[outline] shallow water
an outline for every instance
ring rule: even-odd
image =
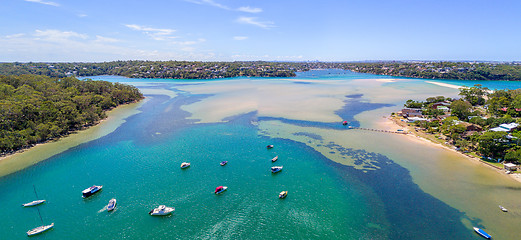
[[[0,179],[0,206],[2,239],[22,239],[26,231],[41,224],[35,208],[21,208],[20,204],[34,200],[33,184],[46,203],[39,207],[45,223],[55,222],[54,229],[37,237],[44,239],[156,239],[327,239],[481,239],[472,230],[472,226],[484,227],[496,239],[511,239],[520,234],[519,191],[520,184],[479,164],[460,159],[453,153],[413,141],[404,136],[352,130],[343,127],[338,120],[348,120],[352,126],[375,127],[382,115],[398,109],[405,99],[451,94],[456,95],[458,91],[411,79],[392,82],[376,81],[386,77],[337,71],[310,72],[294,78],[279,79],[243,78],[202,81],[155,79],[131,79],[107,76],[96,78],[135,84],[145,93],[147,100],[138,108],[140,112],[129,117],[112,133],[72,148],[35,165]],[[151,217],[146,213],[161,204],[176,207],[175,214],[165,217]],[[81,191],[94,184],[105,186],[101,192],[86,200],[81,198]],[[112,197],[118,200],[117,209],[111,213],[102,210]],[[273,165],[284,165],[283,172],[272,175],[268,169]],[[228,186],[228,190],[219,196],[212,193],[218,185]],[[508,215],[499,212],[498,201],[511,210]],[[284,190],[289,192],[287,199],[278,199],[278,193]],[[182,170],[178,167],[184,161],[192,163],[190,168]],[[275,164],[269,160],[277,154],[280,158]],[[229,161],[225,167],[218,164],[223,160]],[[274,144],[275,148],[267,150],[267,144]]]

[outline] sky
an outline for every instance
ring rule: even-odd
[[[521,61],[521,1],[493,0],[318,0],[118,0],[1,0],[0,5],[0,62],[97,62],[121,60],[253,61],[351,61],[384,60]]]

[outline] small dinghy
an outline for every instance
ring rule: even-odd
[[[175,209],[176,208],[170,207],[166,207],[165,205],[161,205],[156,208],[150,211],[149,214],[152,216],[162,216],[171,214]]]
[[[31,202],[23,204],[21,204],[25,207],[29,207],[38,205],[43,203],[47,200],[36,200]]]
[[[499,204],[499,208],[504,212],[508,212],[508,210],[504,207],[500,205]]]
[[[343,121],[342,123],[345,127],[348,123],[347,121]]]
[[[283,166],[274,166],[272,167],[271,168],[271,172],[274,173],[280,172],[283,168]]]
[[[182,168],[180,169],[184,169],[190,167],[190,163],[186,162],[183,162],[180,167]]]
[[[28,231],[27,234],[29,236],[31,236],[42,233],[54,227],[54,223],[49,224],[51,225],[40,226]]]
[[[487,239],[491,239],[491,235],[490,235],[483,230],[479,228],[475,227],[473,227],[474,231],[483,237]]]
[[[273,162],[276,162],[278,160],[278,156],[276,156],[270,160]]]
[[[274,147],[274,145],[267,145],[267,149],[270,149]]]
[[[114,210],[117,204],[117,202],[115,198],[114,198],[110,200],[107,206],[107,211],[109,211],[109,212]]]
[[[289,191],[283,191],[279,194],[279,198],[282,199],[283,199],[287,196],[288,192]]]
[[[221,166],[225,166],[228,162],[229,161],[224,161],[220,163]]]
[[[216,188],[214,193],[216,194],[220,194],[227,190],[227,187],[225,186],[220,186]]]

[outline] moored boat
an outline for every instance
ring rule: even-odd
[[[343,121],[342,123],[345,127],[348,123],[347,121]]]
[[[89,197],[98,192],[101,190],[102,190],[103,185],[97,186],[98,185],[94,185],[82,191],[82,197],[85,198]]]
[[[44,225],[40,226],[28,231],[27,234],[28,236],[32,236],[38,234],[39,234],[48,230],[54,227],[54,223],[49,224],[51,225]]]
[[[114,210],[117,204],[117,202],[115,198],[112,198],[109,202],[107,206],[107,211],[110,211]]]
[[[229,161],[224,161],[220,163],[221,166],[225,166],[228,162]]]
[[[473,227],[474,231],[483,237],[487,239],[491,239],[491,235],[490,235],[483,230],[479,228],[475,227]]]
[[[508,212],[508,210],[504,207],[500,205],[499,204],[499,208],[504,212]]]
[[[267,149],[270,149],[274,147],[274,145],[267,145]]]
[[[190,163],[186,162],[183,162],[180,167],[183,169],[190,167]]]
[[[220,194],[225,191],[227,190],[227,186],[220,186],[216,188],[214,193],[216,194]]]
[[[273,162],[274,162],[278,160],[278,156],[276,156],[270,160],[272,161]]]
[[[274,166],[272,167],[271,168],[271,172],[274,173],[280,172],[283,168],[283,166]]]
[[[175,209],[176,208],[170,207],[166,207],[165,205],[161,205],[156,208],[150,211],[149,214],[153,216],[162,216],[171,214]]]
[[[284,198],[287,196],[288,192],[289,191],[283,191],[279,194],[279,198],[283,199]]]
[[[29,207],[38,205],[43,203],[47,200],[36,200],[31,202],[23,204],[21,204],[25,207]]]

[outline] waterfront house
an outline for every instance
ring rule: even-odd
[[[408,122],[411,122],[424,121],[428,121],[430,119],[418,117],[409,117],[407,118]]]
[[[421,117],[422,115],[422,110],[419,108],[405,108],[401,110],[401,114],[400,115],[406,118],[411,117]]]

